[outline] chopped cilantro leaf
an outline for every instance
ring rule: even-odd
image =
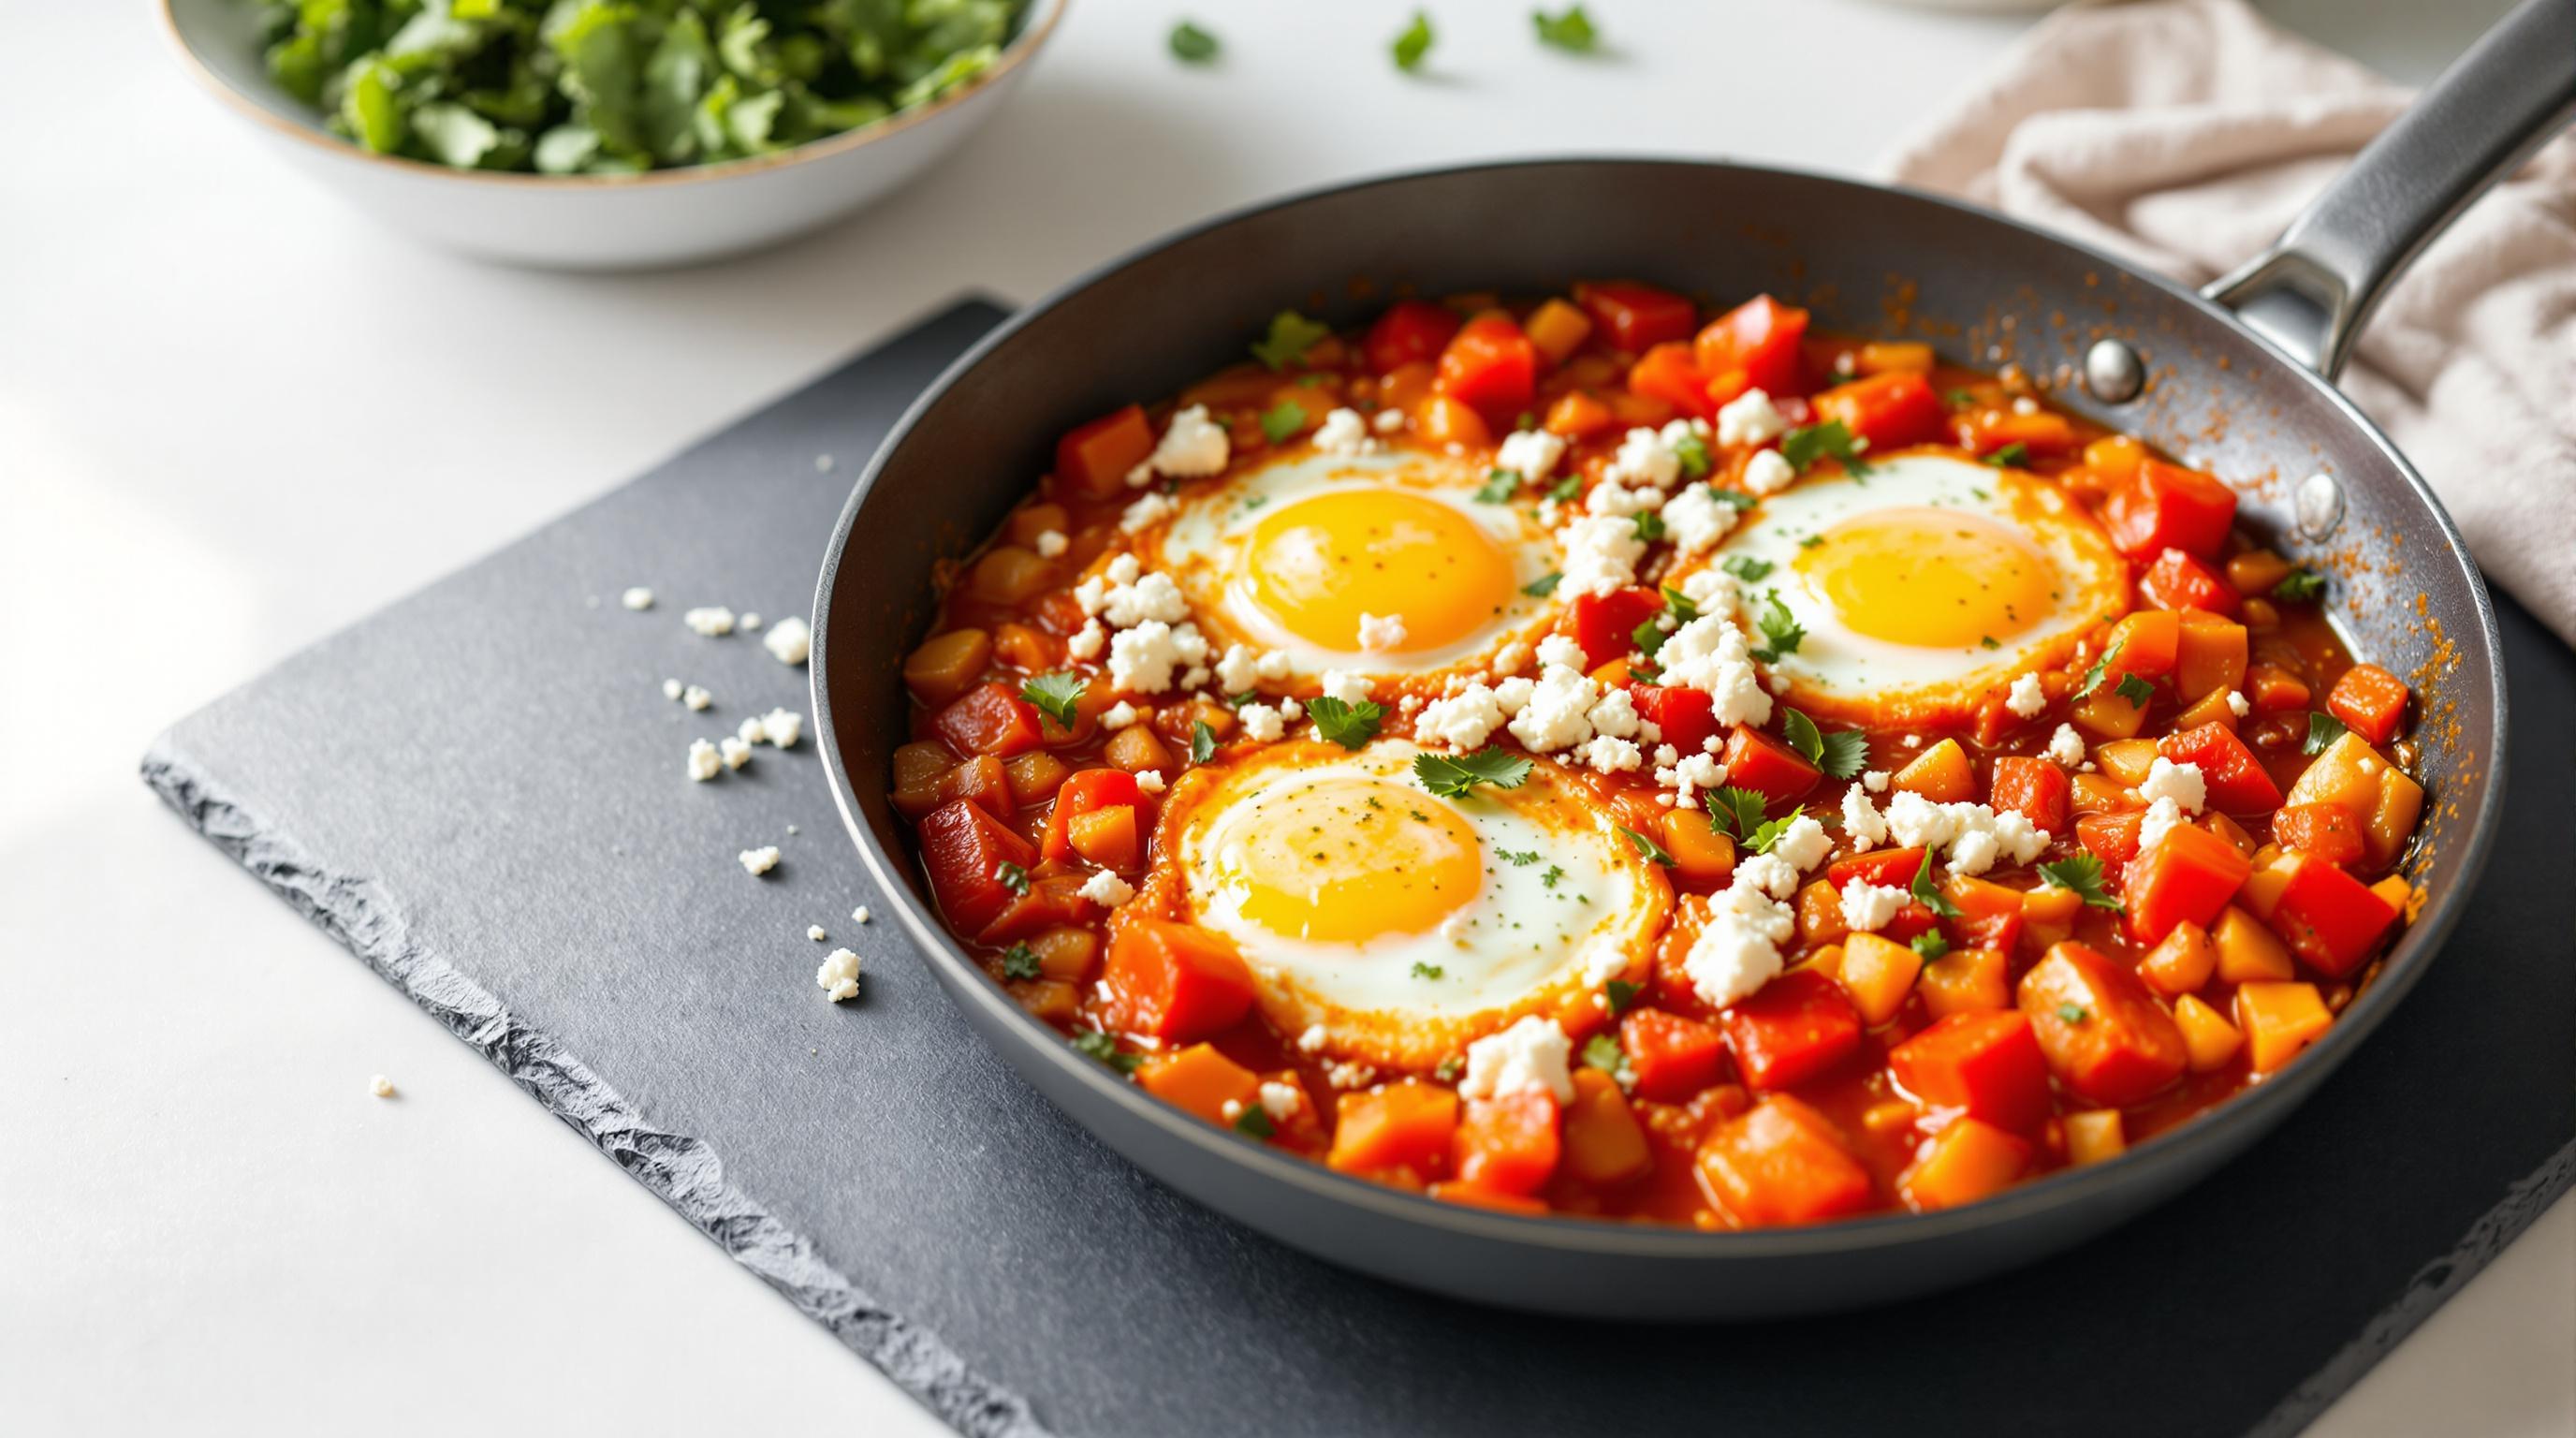
[[[1497,467],[1489,470],[1486,482],[1474,492],[1473,498],[1480,503],[1496,504],[1508,502],[1518,490],[1521,480],[1517,472]]]
[[[1548,489],[1545,498],[1562,504],[1571,501],[1580,490],[1581,482],[1580,477],[1570,475]]]
[[[1067,673],[1050,673],[1032,677],[1021,686],[1020,695],[1063,729],[1072,730],[1078,716],[1076,706],[1086,687],[1085,680]]]
[[[1278,445],[1301,432],[1308,418],[1305,408],[1293,400],[1284,400],[1262,414],[1259,422],[1265,438],[1272,445]]]
[[[1544,887],[1553,890],[1560,879],[1564,877],[1566,871],[1561,866],[1553,865],[1542,875],[1542,883]]]
[[[1756,583],[1768,576],[1776,566],[1770,561],[1757,559],[1743,555],[1728,557],[1720,566],[1725,573],[1744,583]]]
[[[1270,370],[1277,371],[1300,360],[1312,345],[1330,335],[1329,326],[1307,318],[1294,310],[1278,312],[1271,321],[1265,338],[1249,347],[1254,357]]]
[[[1551,572],[1535,579],[1522,587],[1522,593],[1534,597],[1546,597],[1552,594],[1562,579],[1561,573]]]
[[[1806,633],[1775,592],[1767,592],[1763,608],[1756,614],[1756,622],[1768,642],[1765,646],[1752,650],[1751,657],[1763,663],[1774,663],[1782,656],[1796,652]]]
[[[1740,839],[1747,839],[1762,825],[1766,804],[1765,796],[1759,792],[1729,785],[1706,792],[1704,802],[1713,823],[1719,830]]]
[[[1308,702],[1305,707],[1323,737],[1348,749],[1358,749],[1376,735],[1385,714],[1383,706],[1367,700],[1352,703],[1326,696]]]
[[[1210,761],[1215,749],[1215,736],[1209,725],[1203,720],[1193,721],[1191,733],[1190,756],[1193,764],[1204,764]]]
[[[1498,855],[1517,867],[1525,867],[1536,863],[1542,856],[1538,850],[1520,851],[1500,850]]]
[[[1945,405],[1951,408],[1962,408],[1975,404],[1977,400],[1975,393],[1968,388],[1952,388],[1944,391],[1943,397]]]
[[[2154,691],[2151,684],[2139,676],[2132,674],[2123,677],[2115,687],[2113,692],[2130,703],[2133,708],[2142,709],[2152,700]]]
[[[1232,1126],[1237,1131],[1256,1138],[1267,1139],[1276,1133],[1275,1124],[1264,1107],[1257,1103],[1245,1104]]]
[[[1994,650],[2001,648],[1999,641],[1992,636],[1980,636],[1980,644],[1983,649]]]
[[[1823,735],[1809,716],[1793,708],[1785,710],[1783,734],[1797,751],[1829,777],[1847,780],[1867,766],[1868,742],[1866,734],[1859,730],[1847,730]]]
[[[1778,818],[1762,823],[1745,836],[1745,846],[1756,854],[1767,854],[1785,834],[1792,824],[1803,815],[1803,804]]]
[[[1391,52],[1395,63],[1399,69],[1409,73],[1418,70],[1436,38],[1427,14],[1417,9],[1407,28],[1392,41]]]
[[[2275,598],[2289,602],[2308,602],[2321,598],[2328,583],[2324,574],[2305,568],[2297,568],[2275,585],[2272,592]]]
[[[1739,511],[1748,510],[1759,503],[1758,498],[1747,493],[1710,486],[1710,491],[1717,501]]]
[[[1712,460],[1706,443],[1697,433],[1686,433],[1674,447],[1685,477],[1696,480],[1704,477],[1712,470]]]
[[[1609,1003],[1609,1011],[1615,1017],[1633,1004],[1645,985],[1612,978],[1605,984],[1605,993]]]
[[[1191,22],[1184,21],[1174,26],[1167,39],[1172,55],[1185,62],[1199,64],[1212,60],[1219,52],[1219,42],[1214,35]]]
[[[2054,863],[2044,863],[2037,866],[2037,872],[2048,885],[2076,893],[2086,905],[2118,912],[2124,907],[2120,899],[2107,895],[2103,883],[2103,867],[2101,859],[2089,853],[2080,853]]]
[[[2029,451],[2026,442],[2015,441],[1983,457],[1982,462],[1999,468],[2022,466],[2028,461]]]
[[[993,877],[1016,894],[1026,895],[1030,890],[1030,881],[1027,869],[1021,865],[1004,860],[996,865]]]
[[[1698,606],[1686,594],[1666,584],[1661,589],[1666,608],[1678,623],[1687,624],[1699,616]]]
[[[1225,702],[1232,708],[1239,709],[1258,700],[1261,696],[1258,690],[1248,690],[1241,693],[1228,696]]]
[[[1648,836],[1625,826],[1618,826],[1617,830],[1636,853],[1654,863],[1669,867],[1674,862],[1670,853]]]
[[[1410,968],[1410,976],[1417,979],[1437,980],[1443,977],[1445,971],[1443,966],[1434,965],[1421,961],[1415,961]]]
[[[1938,959],[1950,951],[1950,945],[1936,928],[1917,935],[1910,943],[1912,950],[1927,963]]]
[[[2077,698],[2086,697],[2098,690],[2105,681],[2109,667],[2116,659],[2126,641],[2114,642],[2086,671],[2082,682],[2077,691]]]
[[[1797,473],[1804,473],[1821,459],[1832,458],[1841,461],[1857,474],[1864,468],[1856,462],[1859,451],[1855,437],[1844,423],[1839,420],[1791,429],[1782,437],[1779,447],[1781,454]]]
[[[1037,979],[1041,973],[1040,961],[1034,950],[1024,943],[1014,943],[1002,956],[1005,978],[1017,980]]]
[[[1581,1052],[1581,1061],[1585,1067],[1596,1069],[1608,1074],[1624,1088],[1634,1083],[1634,1071],[1616,1038],[1608,1033],[1596,1033],[1587,1040]]]
[[[2083,1006],[2070,1002],[2060,1004],[2056,1010],[2056,1017],[2063,1022],[2073,1025],[2081,1025],[2089,1020],[2089,1011]]]
[[[1927,846],[1909,889],[1913,898],[1940,917],[1949,918],[1961,917],[1962,909],[1941,893],[1931,882],[1931,851]]]
[[[1665,536],[1666,526],[1659,513],[1650,509],[1631,516],[1637,538],[1642,542],[1650,544],[1660,540]]]
[[[2347,726],[2330,714],[2311,711],[2308,717],[2308,732],[2302,746],[2303,754],[2311,756],[2319,754],[2347,732]]]
[[[1594,50],[1598,41],[1597,31],[1582,5],[1576,4],[1553,18],[1542,10],[1534,10],[1532,16],[1537,38],[1541,44],[1574,54],[1588,54]]]
[[[1518,788],[1532,771],[1532,760],[1490,746],[1473,754],[1455,757],[1428,753],[1415,756],[1413,772],[1424,788],[1437,797],[1461,797],[1480,784],[1491,784],[1500,789]],[[1535,853],[1517,863],[1535,861]]]
[[[1434,1077],[1443,1082],[1455,1082],[1464,1070],[1464,1060],[1455,1054],[1445,1058],[1435,1067]]]
[[[1632,643],[1636,650],[1651,658],[1657,654],[1669,636],[1653,618],[1639,622],[1631,632]]]
[[[1074,1036],[1070,1043],[1075,1050],[1121,1073],[1132,1073],[1143,1061],[1141,1055],[1127,1053],[1120,1050],[1115,1039],[1107,1033],[1099,1030],[1089,1030]]]

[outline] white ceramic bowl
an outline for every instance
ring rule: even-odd
[[[283,157],[356,207],[408,236],[490,260],[584,271],[679,265],[763,247],[811,231],[876,199],[931,166],[998,110],[1060,20],[1067,0],[1035,0],[1021,30],[986,74],[965,90],[879,123],[775,154],[711,165],[622,176],[561,176],[467,171],[369,152],[323,128],[321,116],[280,89],[269,77],[260,51],[254,9],[240,0],[160,0],[166,27],[187,63],[213,95]]]

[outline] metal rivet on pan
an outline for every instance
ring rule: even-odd
[[[2106,403],[2124,403],[2137,397],[2143,389],[2145,377],[2143,363],[2135,350],[2125,343],[2114,339],[2104,339],[2093,344],[2085,355],[2084,370],[2086,387],[2095,398]]]
[[[2299,484],[2294,495],[2294,510],[2297,526],[2302,536],[2310,540],[2322,540],[2338,527],[2343,517],[2345,504],[2342,488],[2331,476],[2321,472],[2310,475]]]

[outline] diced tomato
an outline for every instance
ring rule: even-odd
[[[1586,594],[1575,597],[1570,609],[1573,636],[1584,651],[1588,670],[1630,653],[1636,647],[1633,634],[1638,625],[1663,611],[1664,597],[1653,588],[1631,586],[1606,595]]]
[[[2358,970],[2399,915],[2399,911],[2369,887],[2336,865],[2310,862],[2299,864],[2282,891],[2269,922],[2300,958],[2332,978],[2345,978]]]
[[[2347,865],[2364,854],[2365,844],[2358,820],[2350,809],[2338,803],[2318,802],[2290,805],[2279,810],[2273,817],[2273,837],[2284,847],[2330,864]]]
[[[995,817],[1007,821],[1016,812],[1017,806],[1008,779],[1008,772],[1002,761],[989,755],[981,755],[953,766],[939,780],[937,791],[940,802],[961,797],[975,801]]]
[[[932,811],[919,822],[919,842],[936,903],[960,933],[980,933],[1017,895],[1002,879],[1001,866],[1007,863],[1024,868],[1036,862],[1036,852],[1028,842],[1006,828],[971,800],[956,799]]]
[[[2019,443],[2033,453],[2054,453],[2071,448],[2075,442],[2074,428],[2065,416],[2046,410],[2025,414],[2008,408],[1973,407],[1950,416],[1949,424],[1960,446],[1983,457]]]
[[[1720,731],[1714,715],[1714,697],[1705,691],[1675,686],[1665,687],[1632,680],[1629,690],[1634,707],[1644,719],[1657,725],[1663,743],[1672,744],[1685,755],[1703,753],[1705,741]]]
[[[1820,779],[1819,771],[1794,750],[1758,730],[1745,725],[1735,726],[1722,755],[1730,785],[1761,792],[1772,805],[1793,801],[1808,793]]]
[[[2187,1050],[2179,1027],[2131,968],[2077,942],[2060,942],[2021,980],[2017,1001],[2058,1081],[2088,1102],[2109,1106],[2126,1106],[2146,1099],[2177,1079],[2187,1064]]]
[[[2133,942],[2145,948],[2161,941],[2178,923],[2187,921],[2207,928],[2215,922],[2251,872],[2251,861],[2224,838],[2188,823],[2171,829],[2156,845],[2141,852],[2127,868],[2122,879],[2126,931]]]
[[[1526,1090],[1502,1097],[1467,1101],[1452,1143],[1453,1170],[1464,1183],[1504,1193],[1524,1195],[1535,1193],[1553,1173],[1561,1156],[1560,1115],[1557,1099],[1545,1091]]]
[[[1536,349],[1514,321],[1506,315],[1487,314],[1467,322],[1440,352],[1436,385],[1441,392],[1469,406],[1488,419],[1504,419],[1529,407],[1535,395],[1538,360]]]
[[[1444,306],[1410,299],[1391,306],[1372,326],[1363,342],[1363,353],[1371,372],[1381,377],[1407,363],[1435,361],[1463,325],[1459,315]]]
[[[1804,389],[1800,343],[1808,327],[1809,312],[1785,306],[1768,295],[1761,295],[1703,327],[1693,342],[1693,353],[1698,369],[1714,384],[1727,381],[1731,374],[1738,388],[1759,388],[1776,397],[1800,392]]]
[[[1954,1013],[1930,1025],[1888,1053],[1890,1069],[1909,1091],[1935,1105],[1964,1109],[1970,1116],[2020,1132],[2034,1131],[2050,1113],[2049,1069],[2028,1017],[2017,1010]]]
[[[1418,1182],[1437,1172],[1448,1156],[1459,1119],[1459,1098],[1453,1089],[1408,1079],[1371,1092],[1342,1094],[1337,1101],[1337,1124],[1326,1164],[1337,1171],[1376,1175],[1404,1172]]]
[[[1989,805],[1994,809],[2019,811],[2036,827],[2055,835],[2063,832],[2071,800],[2071,782],[2064,768],[2047,758],[2001,755],[1991,762]]]
[[[1835,981],[1811,968],[1782,974],[1752,996],[1727,1009],[1720,1021],[1747,1085],[1763,1089],[1790,1088],[1828,1071],[1858,1051],[1863,1028],[1858,1012]]]
[[[2244,677],[2243,688],[2252,710],[2257,714],[2306,710],[2310,703],[2311,689],[2299,676],[2276,665],[2258,662],[2249,666]]]
[[[1868,440],[1872,449],[1882,451],[1931,440],[1941,433],[1946,410],[1925,374],[1898,370],[1844,383],[1811,398],[1811,405],[1818,422],[1842,422],[1852,433]]]
[[[1546,414],[1542,425],[1547,431],[1570,440],[1578,440],[1610,428],[1618,421],[1609,407],[1587,392],[1577,390],[1568,392],[1557,399]]]
[[[1638,1009],[1625,1016],[1620,1023],[1620,1042],[1634,1074],[1634,1091],[1639,1097],[1662,1102],[1682,1102],[1719,1081],[1724,1060],[1724,1037],[1716,1027],[1655,1009]]]
[[[1086,877],[1078,875],[1054,875],[1030,879],[1026,893],[1013,894],[998,915],[976,935],[981,943],[1007,944],[1027,939],[1054,927],[1088,923],[1100,913],[1097,905],[1080,893]]]
[[[1954,1208],[1989,1197],[2016,1182],[2026,1166],[2032,1148],[2027,1140],[1970,1116],[1953,1122],[1925,1142],[1915,1163],[1899,1177],[1898,1188],[1910,1207],[1925,1212]]]
[[[1187,925],[1140,917],[1120,923],[1113,932],[1101,981],[1117,1029],[1180,1044],[1211,1037],[1239,1022],[1249,1010],[1256,993],[1249,969],[1229,941],[1211,932]]]
[[[999,682],[988,682],[966,692],[937,713],[930,722],[932,731],[962,756],[987,755],[1004,759],[1039,747],[1042,739],[1037,711],[1008,686]]]
[[[1073,429],[1061,437],[1057,445],[1055,471],[1058,479],[1088,496],[1100,499],[1125,489],[1125,476],[1152,453],[1156,441],[1142,408],[1133,404]]]
[[[2139,558],[2174,547],[2205,558],[2214,557],[2223,545],[2233,521],[2237,500],[2234,490],[2212,476],[2151,458],[2143,459],[2133,480],[2113,493],[2100,516],[2115,545],[2124,553]]]
[[[1714,414],[1716,405],[1709,396],[1707,379],[1693,360],[1689,346],[1677,342],[1652,346],[1632,367],[1626,380],[1630,393],[1666,402],[1684,413],[1705,419]]]
[[[1961,912],[1950,921],[1951,936],[1956,947],[1993,949],[2007,954],[2015,951],[2024,923],[2022,891],[1978,878],[1955,875],[1941,886],[1945,895]],[[1884,931],[1892,937],[1911,937],[1896,933],[1894,924]],[[1929,914],[1918,902],[1899,914],[1920,909]]]
[[[2261,814],[2281,805],[2282,793],[2264,766],[2238,736],[2224,725],[2214,722],[2163,737],[2157,741],[2157,753],[2176,764],[2191,763],[2200,769],[2209,806],[2230,814]]]
[[[1073,851],[1068,832],[1071,819],[1079,815],[1120,805],[1139,806],[1145,801],[1133,775],[1125,770],[1104,767],[1084,770],[1071,775],[1060,788],[1044,834],[1041,852],[1046,859],[1066,859]]]
[[[1868,1206],[1873,1198],[1872,1178],[1830,1119],[1803,1102],[1777,1093],[1709,1132],[1695,1155],[1697,1172],[1703,1191],[1726,1216],[1741,1227],[1810,1223],[1854,1213]]]
[[[1687,297],[1633,281],[1578,283],[1574,289],[1575,298],[1608,338],[1613,348],[1638,355],[1657,344],[1690,339],[1697,319],[1696,305]]]
[[[2327,711],[2372,744],[2383,744],[2393,737],[2402,723],[2409,696],[2408,686],[2396,675],[2376,665],[2358,663],[2344,673],[2330,689],[2326,702]]]
[[[2104,868],[2104,881],[2107,887],[2118,889],[2123,879],[2126,866],[2137,856],[2144,818],[2143,810],[2122,812],[2087,814],[2076,819],[2075,830],[2078,843],[2101,860]]]
[[[2171,547],[2163,551],[2138,582],[2141,594],[2146,601],[2161,609],[2175,611],[2195,609],[2233,616],[2240,607],[2241,597],[2221,572],[2199,557]]]
[[[1856,878],[1875,886],[1908,888],[1921,870],[1925,851],[1920,845],[1867,851],[1833,862],[1826,870],[1830,885],[1839,892]]]

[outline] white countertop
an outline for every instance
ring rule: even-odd
[[[156,730],[275,660],[560,513],[969,287],[1026,300],[1112,254],[1216,209],[1357,173],[1537,151],[1715,152],[1849,171],[1981,66],[2023,23],[1818,0],[1796,5],[1594,0],[1619,59],[1574,63],[1532,45],[1522,4],[1446,0],[1431,76],[1407,81],[1382,61],[1399,6],[1082,0],[1016,102],[952,166],[859,220],[778,252],[681,274],[589,279],[485,269],[388,238],[271,161],[170,62],[147,0],[22,6],[0,51],[0,110],[14,121],[0,193],[0,792],[0,1431],[431,1432],[490,1417],[524,1429],[766,1432],[822,1423],[877,1434],[946,1431],[166,813],[135,777],[135,760]],[[2319,1435],[2564,1435],[2576,1425],[2576,1206],[2564,1201],[2320,1423]],[[2295,0],[2276,15],[2396,75],[2422,80],[2505,3]],[[1229,58],[1212,73],[1170,64],[1161,36],[1182,12],[1220,33]],[[658,1370],[689,1379],[637,1386],[596,1377]],[[380,1071],[402,1096],[368,1096]]]

